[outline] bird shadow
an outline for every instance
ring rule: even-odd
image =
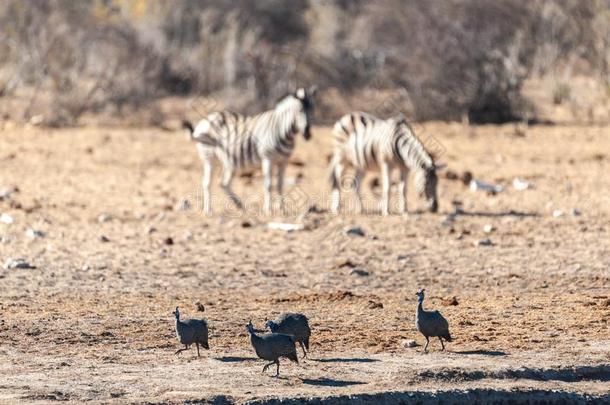
[[[229,363],[236,362],[256,361],[259,359],[252,357],[241,357],[229,356],[226,356],[222,357],[217,357],[213,359],[223,362]]]
[[[477,355],[496,356],[505,356],[509,355],[507,353],[502,351],[486,350],[468,350],[464,351],[453,351],[451,352],[455,354],[468,355]]]
[[[337,380],[338,379],[325,378],[311,379],[301,378],[301,380],[304,384],[318,386],[342,387],[366,384],[366,382],[359,381]]]
[[[327,363],[337,362],[339,363],[343,362],[344,363],[365,363],[378,362],[381,360],[370,358],[321,358],[319,359],[309,359],[309,360],[318,362]]]

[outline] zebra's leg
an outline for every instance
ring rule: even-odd
[[[225,165],[223,174],[222,187],[224,191],[229,197],[231,200],[239,209],[243,209],[243,205],[241,201],[237,195],[233,191],[231,187],[233,176],[233,170],[231,166]]]
[[[277,190],[280,200],[280,209],[283,215],[284,213],[285,215],[285,203],[283,191],[284,176],[286,167],[286,164],[287,163],[283,162],[277,165]]]
[[[342,163],[337,159],[333,158],[333,162],[331,166],[332,187],[331,208],[331,212],[334,214],[338,214],[340,206],[341,192],[341,179],[343,168]]]
[[[355,183],[354,185],[357,198],[357,202],[356,211],[357,214],[361,214],[363,210],[363,205],[361,191],[361,186],[362,180],[364,176],[363,172],[359,170],[356,170],[354,181]]]
[[[382,162],[380,166],[381,166],[382,188],[381,213],[384,217],[389,215],[389,205],[390,183],[390,177],[391,171],[389,166],[387,162]]]
[[[213,176],[213,165],[215,157],[213,149],[200,143],[197,143],[197,150],[203,165],[202,181],[203,201],[203,212],[207,215],[211,214],[211,197],[210,190],[211,180]]]
[[[271,199],[272,177],[272,164],[270,159],[264,158],[262,161],[262,168],[264,191],[264,202],[263,207],[265,215],[271,215]]]
[[[406,203],[407,195],[407,182],[409,170],[405,168],[401,168],[400,172],[399,193],[399,210],[402,215],[408,215],[407,208],[407,201]]]
[[[203,163],[203,178],[202,182],[203,194],[203,211],[205,215],[211,215],[211,203],[210,186],[211,180],[213,173],[213,165],[211,159],[205,159]]]

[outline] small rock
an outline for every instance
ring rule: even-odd
[[[408,261],[410,260],[410,256],[408,255],[398,255],[397,258],[398,261]]]
[[[443,305],[448,306],[455,306],[459,305],[459,303],[457,299],[457,297],[453,296],[452,298],[446,299],[442,301]]]
[[[521,191],[534,188],[533,184],[519,178],[515,178],[512,184],[514,189],[520,191]]]
[[[12,224],[14,221],[13,217],[8,214],[4,213],[0,214],[0,222],[4,223],[5,224]]]
[[[377,302],[372,300],[369,300],[367,307],[369,309],[383,309],[383,305],[381,302]]]
[[[401,346],[405,348],[413,348],[418,346],[417,342],[415,340],[409,339],[405,339],[401,341]]]
[[[148,226],[146,230],[146,233],[150,235],[151,234],[157,232],[157,228],[156,227],[151,225],[152,226]]]
[[[491,246],[493,245],[492,241],[488,238],[484,238],[476,241],[474,243],[475,246]]]
[[[100,235],[99,237],[99,241],[105,243],[110,242],[110,239],[104,235]]]
[[[572,208],[571,213],[574,216],[578,216],[582,215],[582,211],[578,208]]]
[[[552,216],[556,218],[560,217],[564,215],[564,212],[561,210],[557,209],[552,212]]]
[[[483,227],[483,231],[488,234],[495,230],[495,229],[492,224],[487,224]]]
[[[194,239],[192,232],[191,232],[187,230],[187,232],[186,230],[183,236],[183,239],[186,241],[190,241]]]
[[[26,230],[26,236],[27,236],[32,239],[41,238],[42,238],[46,236],[44,232],[38,230],[32,229],[34,228],[30,228]]]
[[[360,227],[348,227],[344,229],[345,234],[348,236],[358,236],[363,237],[366,235],[365,234],[364,230]]]
[[[324,210],[319,207],[318,205],[314,204],[313,204],[309,206],[307,210],[307,213],[319,214],[324,213]]]
[[[349,274],[352,275],[364,276],[368,276],[371,274],[367,271],[362,269],[355,268],[351,270]]]
[[[10,198],[11,194],[11,190],[4,188],[2,189],[0,189],[0,201],[7,200]]]
[[[205,310],[205,306],[202,303],[198,301],[195,305],[196,305],[197,311],[202,312],[206,311]]]
[[[166,245],[173,245],[174,243],[173,239],[172,237],[168,237],[164,239],[163,242]]]
[[[35,269],[36,267],[27,262],[25,259],[21,258],[13,259],[9,258],[4,264],[4,269]]]
[[[88,271],[90,270],[90,266],[88,265],[83,265],[81,268],[82,271]]]
[[[187,211],[191,208],[191,204],[189,200],[186,198],[182,198],[176,205],[176,210],[179,211]]]
[[[340,260],[336,265],[337,268],[342,268],[346,267],[350,268],[354,268],[358,265],[349,259],[343,259],[345,260]]]
[[[246,221],[242,221],[241,223],[241,227],[244,228],[251,228],[253,226],[251,222],[247,220]]]
[[[107,213],[102,213],[104,214],[100,214],[97,219],[99,223],[104,223],[108,222],[112,220],[112,216],[111,215]]]
[[[459,178],[459,174],[449,169],[448,168],[445,172],[445,178],[449,180],[458,180]]]
[[[608,307],[610,307],[610,298],[607,298],[609,299],[606,299],[602,302],[601,306]]]
[[[470,191],[484,191],[494,195],[499,193],[503,191],[503,187],[501,185],[497,185],[484,182],[476,179],[472,179],[469,184]]]
[[[30,118],[29,122],[32,126],[36,126],[41,125],[44,121],[44,116],[40,114],[36,115],[35,115]]]

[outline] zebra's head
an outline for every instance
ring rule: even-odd
[[[417,190],[420,196],[425,199],[427,203],[427,207],[430,212],[438,212],[437,183],[438,183],[437,168],[433,163],[431,166],[423,167],[416,172],[416,177],[415,181]]]
[[[308,140],[311,138],[311,133],[310,129],[312,122],[314,106],[314,98],[317,90],[316,86],[313,86],[308,89],[301,87],[297,89],[293,95],[299,102],[298,110],[294,120],[294,128],[296,133],[302,133],[305,139]]]

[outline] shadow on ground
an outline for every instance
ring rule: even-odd
[[[331,363],[335,362],[340,363],[368,363],[381,361],[381,360],[370,358],[323,358],[319,359],[309,359],[309,360],[318,362],[327,363]]]
[[[222,357],[217,357],[213,359],[227,363],[236,362],[257,361],[259,359],[252,357],[241,357],[229,356],[226,356]]]
[[[319,386],[340,387],[344,387],[348,386],[366,384],[366,382],[358,381],[353,381],[341,380],[326,378],[320,378],[316,379],[300,379],[304,384],[311,385]]]
[[[461,369],[452,369],[437,371],[428,370],[418,373],[419,379],[426,380],[455,381],[453,380],[469,381],[473,381],[485,379],[520,379],[540,381],[557,381],[568,382],[591,381],[610,381],[610,365],[606,365],[540,369],[524,367],[517,369],[508,369],[496,371],[473,371]]]
[[[451,352],[455,354],[466,355],[476,355],[495,356],[505,356],[509,355],[505,352],[501,351],[478,350],[477,350],[472,350],[468,351],[453,351]]]

